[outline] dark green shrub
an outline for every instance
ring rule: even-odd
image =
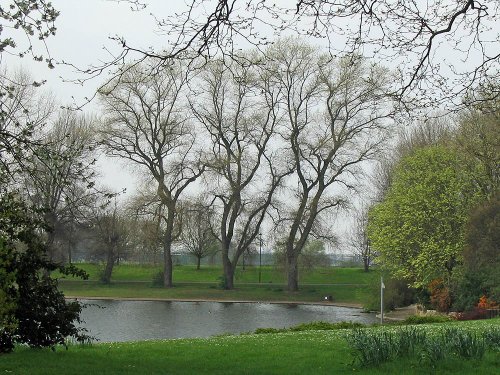
[[[465,228],[465,244],[463,252],[463,260],[465,275],[463,276],[470,280],[465,280],[462,287],[469,287],[464,290],[457,290],[457,294],[465,293],[471,297],[475,296],[478,298],[466,307],[470,308],[476,305],[480,296],[486,295],[491,299],[495,301],[500,301],[500,287],[499,283],[500,273],[500,259],[499,255],[500,233],[500,193],[498,190],[489,199],[481,203],[470,212],[469,220]]]
[[[475,272],[465,271],[462,273],[457,272],[456,279],[452,287],[453,300],[452,309],[455,311],[470,311],[475,308],[480,298],[484,293],[483,285],[487,283],[487,276],[481,272]]]
[[[47,259],[47,247],[40,235],[45,228],[42,223],[32,216],[33,212],[21,202],[11,195],[0,196],[0,221],[2,228],[0,235],[2,239],[0,263],[0,267],[7,267],[7,273],[1,272],[5,276],[0,278],[0,288],[2,304],[0,308],[0,345],[0,352],[11,351],[14,343],[25,344],[31,347],[53,347],[59,344],[65,345],[69,337],[77,341],[84,341],[89,338],[82,329],[78,327],[81,305],[77,302],[67,302],[62,292],[58,290],[57,281],[49,276],[51,272],[57,270],[63,275],[69,275],[87,278],[86,273],[73,266],[60,266]],[[5,301],[10,305],[6,311]],[[9,254],[9,259],[5,258],[5,254]]]

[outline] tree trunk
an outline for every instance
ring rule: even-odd
[[[365,256],[364,258],[363,256],[364,272],[369,272],[369,268],[370,262],[369,258]]]
[[[164,269],[164,276],[163,285],[165,288],[169,288],[173,287],[173,264],[172,259],[171,248],[173,240],[174,220],[175,211],[175,207],[168,206],[167,209],[168,211],[166,221],[166,226],[163,245]]]
[[[52,230],[48,232],[46,244],[48,252],[47,250],[47,252],[48,260],[52,262],[56,261],[55,258],[55,246],[54,248],[55,236],[54,229],[52,229]]]
[[[72,265],[72,242],[70,239],[68,242],[68,264]]]
[[[298,257],[294,254],[289,254],[288,251],[286,256],[287,266],[287,289],[292,292],[294,291],[298,291]]]
[[[54,245],[55,241],[56,233],[56,224],[57,220],[56,215],[52,212],[50,212],[45,215],[45,221],[49,228],[47,235],[46,245],[47,247],[47,257],[49,261],[53,262],[60,261],[56,259],[56,250]]]
[[[201,257],[197,257],[197,268],[195,269],[200,270]]]
[[[115,260],[114,253],[114,247],[112,244],[108,249],[106,263],[104,272],[102,276],[102,282],[108,284],[110,283],[113,269]]]
[[[164,246],[164,276],[163,285],[165,288],[169,288],[173,286],[173,276],[172,278],[173,270],[173,265],[171,253],[171,241],[167,239],[165,239]]]
[[[229,290],[235,289],[234,288],[234,268],[232,264],[227,255],[228,254],[223,254],[223,259],[224,285],[224,289]]]

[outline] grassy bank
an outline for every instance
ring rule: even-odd
[[[353,354],[345,339],[347,330],[319,331],[291,332],[276,334],[232,336],[217,337],[206,339],[190,339],[107,344],[103,343],[84,347],[72,346],[67,350],[60,348],[55,351],[17,348],[14,353],[0,357],[0,372],[16,374],[135,374],[139,373],[150,374],[345,374],[349,373],[372,374],[427,374],[431,373],[448,374],[496,374],[500,365],[500,355],[498,351],[488,351],[481,360],[465,360],[454,356],[435,363],[415,358],[401,358],[375,367],[363,368],[353,363]],[[485,331],[500,325],[500,319],[486,321],[458,322],[420,326],[431,333],[452,326],[478,332]],[[368,328],[372,330],[390,330],[395,328],[394,327]]]
[[[222,272],[221,267],[202,267],[199,271],[193,266],[176,266],[174,273],[174,287],[169,289],[153,286],[152,282],[153,276],[159,272],[159,267],[138,265],[121,265],[116,267],[111,284],[105,285],[99,282],[99,267],[92,264],[80,264],[81,268],[85,269],[90,275],[89,281],[84,281],[72,279],[60,279],[60,287],[67,296],[84,297],[185,299],[200,300],[267,301],[318,302],[323,301],[325,296],[333,296],[333,301],[338,303],[360,305],[364,304],[370,296],[372,286],[378,282],[378,273],[374,271],[367,273],[357,268],[319,268],[312,271],[301,273],[300,291],[291,293],[286,291],[284,273],[270,266],[262,267],[262,283],[258,284],[258,267],[239,268],[235,277],[235,289],[228,291],[221,289],[219,285]]]
[[[132,298],[207,300],[242,301],[284,301],[321,302],[326,295],[333,295],[333,302],[361,305],[369,296],[369,290],[362,286],[340,285],[312,285],[304,286],[297,292],[287,292],[283,286],[265,285],[249,285],[245,284],[237,285],[234,290],[222,290],[214,284],[204,284],[200,283],[192,284],[178,284],[172,288],[166,289],[139,282],[126,282],[104,285],[98,282],[71,282],[61,282],[60,287],[67,296],[86,297],[99,297]]]

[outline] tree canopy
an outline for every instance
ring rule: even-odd
[[[395,171],[392,183],[383,202],[373,207],[371,211],[368,231],[373,248],[378,252],[380,261],[385,266],[397,277],[404,279],[416,287],[424,287],[435,278],[448,279],[455,266],[460,263],[464,240],[463,228],[468,219],[468,211],[480,195],[478,188],[474,183],[474,177],[461,166],[459,154],[448,148],[438,145],[419,149],[402,159]]]

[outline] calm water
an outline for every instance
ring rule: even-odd
[[[375,315],[364,313],[358,309],[330,306],[296,305],[257,303],[180,302],[156,301],[125,301],[103,300],[96,301],[82,300],[82,302],[90,304],[83,311],[81,315],[85,322],[83,326],[89,330],[91,335],[104,342],[111,342],[173,338],[206,337],[219,334],[249,332],[261,327],[283,328],[311,321],[326,321],[330,322],[347,321],[352,321],[364,323],[372,323],[376,321]]]

